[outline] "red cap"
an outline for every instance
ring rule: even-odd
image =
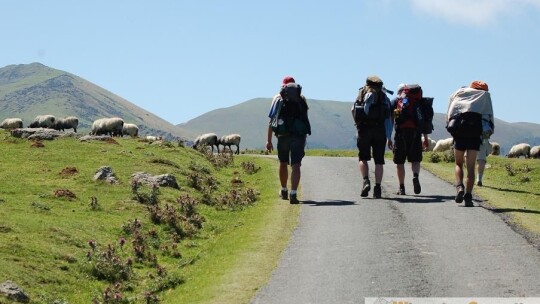
[[[487,83],[484,82],[479,80],[474,80],[470,85],[470,87],[476,89],[481,90],[488,91],[488,87]]]
[[[291,76],[287,76],[283,79],[283,83],[284,85],[290,83],[295,83],[295,79]]]

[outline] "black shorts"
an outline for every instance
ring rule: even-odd
[[[394,138],[393,161],[396,164],[404,164],[407,159],[410,162],[422,162],[422,140],[420,132],[413,128],[405,128],[403,129],[397,129]]]
[[[300,164],[302,160],[305,155],[306,136],[282,135],[284,136],[278,136],[277,146],[278,158],[280,162],[286,162],[291,165]]]
[[[454,149],[457,150],[461,151],[472,150],[479,150],[481,145],[482,141],[481,137],[474,137],[470,138],[466,137],[454,137]]]
[[[386,144],[386,136],[384,124],[380,126],[370,127],[363,127],[359,130],[358,128],[357,147],[359,151],[358,156],[360,161],[368,161],[372,158],[371,154],[373,151],[373,157],[375,164],[385,164],[384,157],[385,150]]]

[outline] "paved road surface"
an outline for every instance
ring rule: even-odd
[[[361,182],[356,158],[305,157],[302,168],[302,207],[299,224],[269,283],[261,289],[253,300],[252,304],[275,303],[363,303],[364,297],[540,297],[540,252],[503,222],[498,216],[481,207],[467,208],[454,202],[454,187],[423,170],[420,174],[422,194],[413,195],[411,167],[407,165],[406,188],[408,196],[397,196],[397,181],[394,164],[386,164],[383,182],[383,199],[365,198],[360,198]],[[370,171],[374,165],[370,162]]]

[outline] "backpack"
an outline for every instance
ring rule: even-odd
[[[482,116],[480,113],[472,112],[464,112],[453,116],[450,118],[446,127],[447,131],[454,137],[458,137],[471,138],[480,137],[483,131],[482,120]]]
[[[371,90],[372,94],[376,94],[376,102],[370,105],[369,113],[366,114],[365,109],[366,104],[364,98],[366,94],[368,89],[366,87],[362,87],[359,91],[359,93],[353,107],[353,118],[357,127],[362,126],[376,126],[384,124],[385,119],[388,118],[390,112],[385,102],[386,96],[382,90]]]
[[[311,135],[311,126],[307,114],[308,108],[306,100],[301,94],[302,86],[295,83],[289,83],[282,86],[279,99],[276,102],[276,112],[275,117],[272,117],[270,125],[276,135],[293,135],[304,136],[308,134]]]
[[[408,86],[404,92],[404,96],[400,97],[394,106],[393,110],[395,123],[397,127],[409,120],[414,122],[415,127],[423,134],[431,134],[433,130],[433,118],[434,114],[433,107],[433,97],[423,97],[423,92],[421,87],[417,84],[413,84]],[[414,108],[408,108],[411,104],[407,101],[413,101],[414,105]]]

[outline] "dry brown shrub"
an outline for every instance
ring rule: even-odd
[[[78,173],[78,170],[74,167],[65,167],[59,174],[63,177],[68,177],[74,175]]]
[[[31,147],[42,148],[46,146],[40,141],[33,141],[32,145],[31,146]]]
[[[63,197],[69,199],[69,200],[76,199],[76,195],[71,191],[67,189],[58,189],[54,191],[54,195],[57,197]]]

